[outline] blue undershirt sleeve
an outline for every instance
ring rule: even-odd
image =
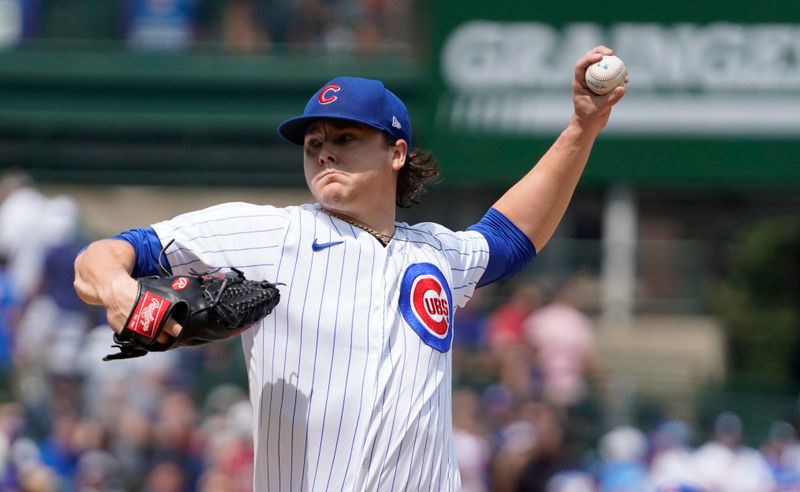
[[[146,228],[136,228],[125,231],[110,238],[111,239],[124,240],[133,246],[136,256],[136,258],[131,275],[134,279],[148,276],[159,275],[160,271],[158,264],[162,246],[160,240],[155,231],[151,226]],[[169,273],[172,274],[169,262],[165,259],[162,263]]]
[[[474,230],[479,232],[487,239],[490,254],[488,264],[485,271],[477,285],[479,287],[510,277],[516,274],[537,255],[535,247],[528,237],[514,224],[501,213],[491,207],[479,222],[469,227],[468,230]]]

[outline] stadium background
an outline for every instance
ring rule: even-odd
[[[9,172],[3,197],[19,187],[19,170],[29,175],[39,198],[2,205],[0,234],[9,285],[14,286],[14,261],[25,255],[30,276],[41,271],[41,282],[4,303],[4,374],[2,469],[8,490],[45,490],[54,479],[63,490],[92,490],[86,482],[106,480],[99,490],[246,490],[246,440],[239,402],[246,378],[236,345],[172,357],[151,355],[147,396],[120,405],[142,410],[127,417],[146,428],[176,427],[174,441],[133,443],[107,409],[104,389],[125,380],[134,366],[100,364],[105,338],[80,351],[102,319],[98,312],[80,313],[73,332],[51,321],[80,308],[59,299],[69,287],[69,246],[222,201],[237,200],[282,205],[307,201],[297,150],[278,139],[275,124],[299,111],[319,84],[341,73],[380,78],[410,105],[417,145],[435,150],[442,163],[442,179],[417,207],[401,212],[402,221],[434,220],[455,228],[470,225],[545,150],[569,117],[569,76],[576,57],[598,42],[613,46],[630,67],[629,93],[597,143],[577,194],[554,240],[520,278],[486,289],[473,304],[464,337],[455,350],[457,401],[476,412],[456,418],[461,431],[489,450],[461,468],[477,475],[475,489],[506,490],[501,475],[515,473],[541,455],[535,435],[548,411],[578,450],[580,467],[599,481],[608,457],[601,452],[603,435],[623,424],[634,427],[648,437],[644,462],[653,457],[656,432],[667,422],[686,424],[686,444],[696,447],[710,439],[713,419],[728,410],[742,417],[745,443],[757,448],[775,438],[776,420],[798,425],[800,297],[800,138],[800,11],[787,2],[695,2],[691,6],[620,2],[601,10],[584,0],[569,5],[474,1],[240,0],[0,0],[0,167]],[[502,313],[530,310],[567,284],[592,324],[598,370],[582,374],[590,388],[579,403],[559,406],[542,397],[537,354],[506,349],[530,342]],[[57,240],[50,237],[45,210],[71,211],[75,229]],[[236,450],[236,463],[223,462],[216,447]],[[56,315],[36,318],[49,294]],[[522,297],[533,284],[539,297]],[[182,478],[172,485],[158,473]],[[637,448],[632,437],[620,452]],[[220,445],[214,433],[230,438]]]

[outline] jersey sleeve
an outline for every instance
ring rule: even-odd
[[[438,224],[431,223],[417,224],[421,229],[425,229],[438,240],[437,246],[441,244],[441,250],[450,269],[451,288],[453,295],[453,303],[458,306],[464,307],[473,294],[486,269],[489,259],[489,247],[485,238],[480,232],[472,230],[462,231],[452,231]]]
[[[511,277],[521,271],[536,255],[536,249],[528,237],[512,222],[496,209],[492,208],[477,223],[467,229],[479,231],[486,239],[491,253],[487,268],[479,282],[478,287],[500,280]]]
[[[166,251],[167,260],[174,274],[185,274],[193,270],[201,272],[221,268],[237,268],[244,271],[250,268],[268,268],[274,264],[290,220],[289,212],[280,208],[236,202],[223,204],[185,214],[151,225],[163,246],[169,245]]]
[[[134,278],[138,278],[157,275],[161,273],[162,267],[170,274],[172,273],[168,262],[161,261],[161,257],[162,245],[158,236],[152,227],[145,228],[135,228],[127,230],[110,238],[111,239],[126,241],[134,248],[135,260],[132,268],[131,275]]]

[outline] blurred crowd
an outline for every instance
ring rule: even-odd
[[[72,261],[87,241],[78,205],[69,195],[46,196],[22,173],[8,173],[0,182],[0,490],[12,492],[250,492],[252,488],[252,418],[243,357],[238,342],[211,344],[205,348],[177,350],[124,361],[101,362],[111,350],[111,337],[102,312],[80,303],[72,288]],[[465,492],[548,491],[592,492],[705,491],[733,492],[800,491],[800,443],[793,423],[776,420],[757,448],[744,444],[742,419],[732,411],[720,414],[709,429],[693,429],[696,424],[668,416],[651,427],[610,423],[603,411],[604,365],[596,346],[596,332],[585,306],[579,277],[548,287],[524,282],[479,290],[470,305],[457,312],[453,350],[455,447]]]
[[[412,2],[381,0],[115,0],[0,0],[0,46],[9,46],[33,39],[100,41],[120,40],[137,49],[180,50],[206,44],[221,45],[230,50],[249,53],[269,51],[273,46],[286,46],[293,50],[316,49],[339,52],[362,52],[388,47],[406,46],[410,41],[411,13]]]
[[[453,423],[464,492],[544,491],[549,492],[743,492],[800,491],[800,443],[794,424],[776,419],[756,448],[747,446],[744,439],[744,425],[740,416],[730,410],[718,414],[709,428],[697,428],[698,422],[687,422],[664,411],[652,424],[638,429],[633,422],[614,423],[606,406],[611,397],[601,358],[597,352],[593,320],[584,313],[586,299],[579,276],[546,291],[532,284],[517,284],[504,303],[482,312],[480,296],[467,309],[456,312]]]
[[[126,361],[101,362],[103,356],[113,351],[103,312],[82,304],[74,293],[72,262],[87,241],[82,235],[81,213],[74,199],[64,195],[48,197],[39,191],[23,173],[9,173],[0,182],[0,490],[7,492],[105,492],[134,490],[152,492],[243,492],[252,490],[252,445],[251,412],[240,344],[217,344],[205,350],[168,352]]]

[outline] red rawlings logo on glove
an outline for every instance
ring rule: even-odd
[[[171,303],[165,299],[147,291],[140,299],[132,315],[127,328],[134,332],[147,337],[151,340],[154,338],[157,332],[156,328],[160,326],[163,318],[169,308]]]

